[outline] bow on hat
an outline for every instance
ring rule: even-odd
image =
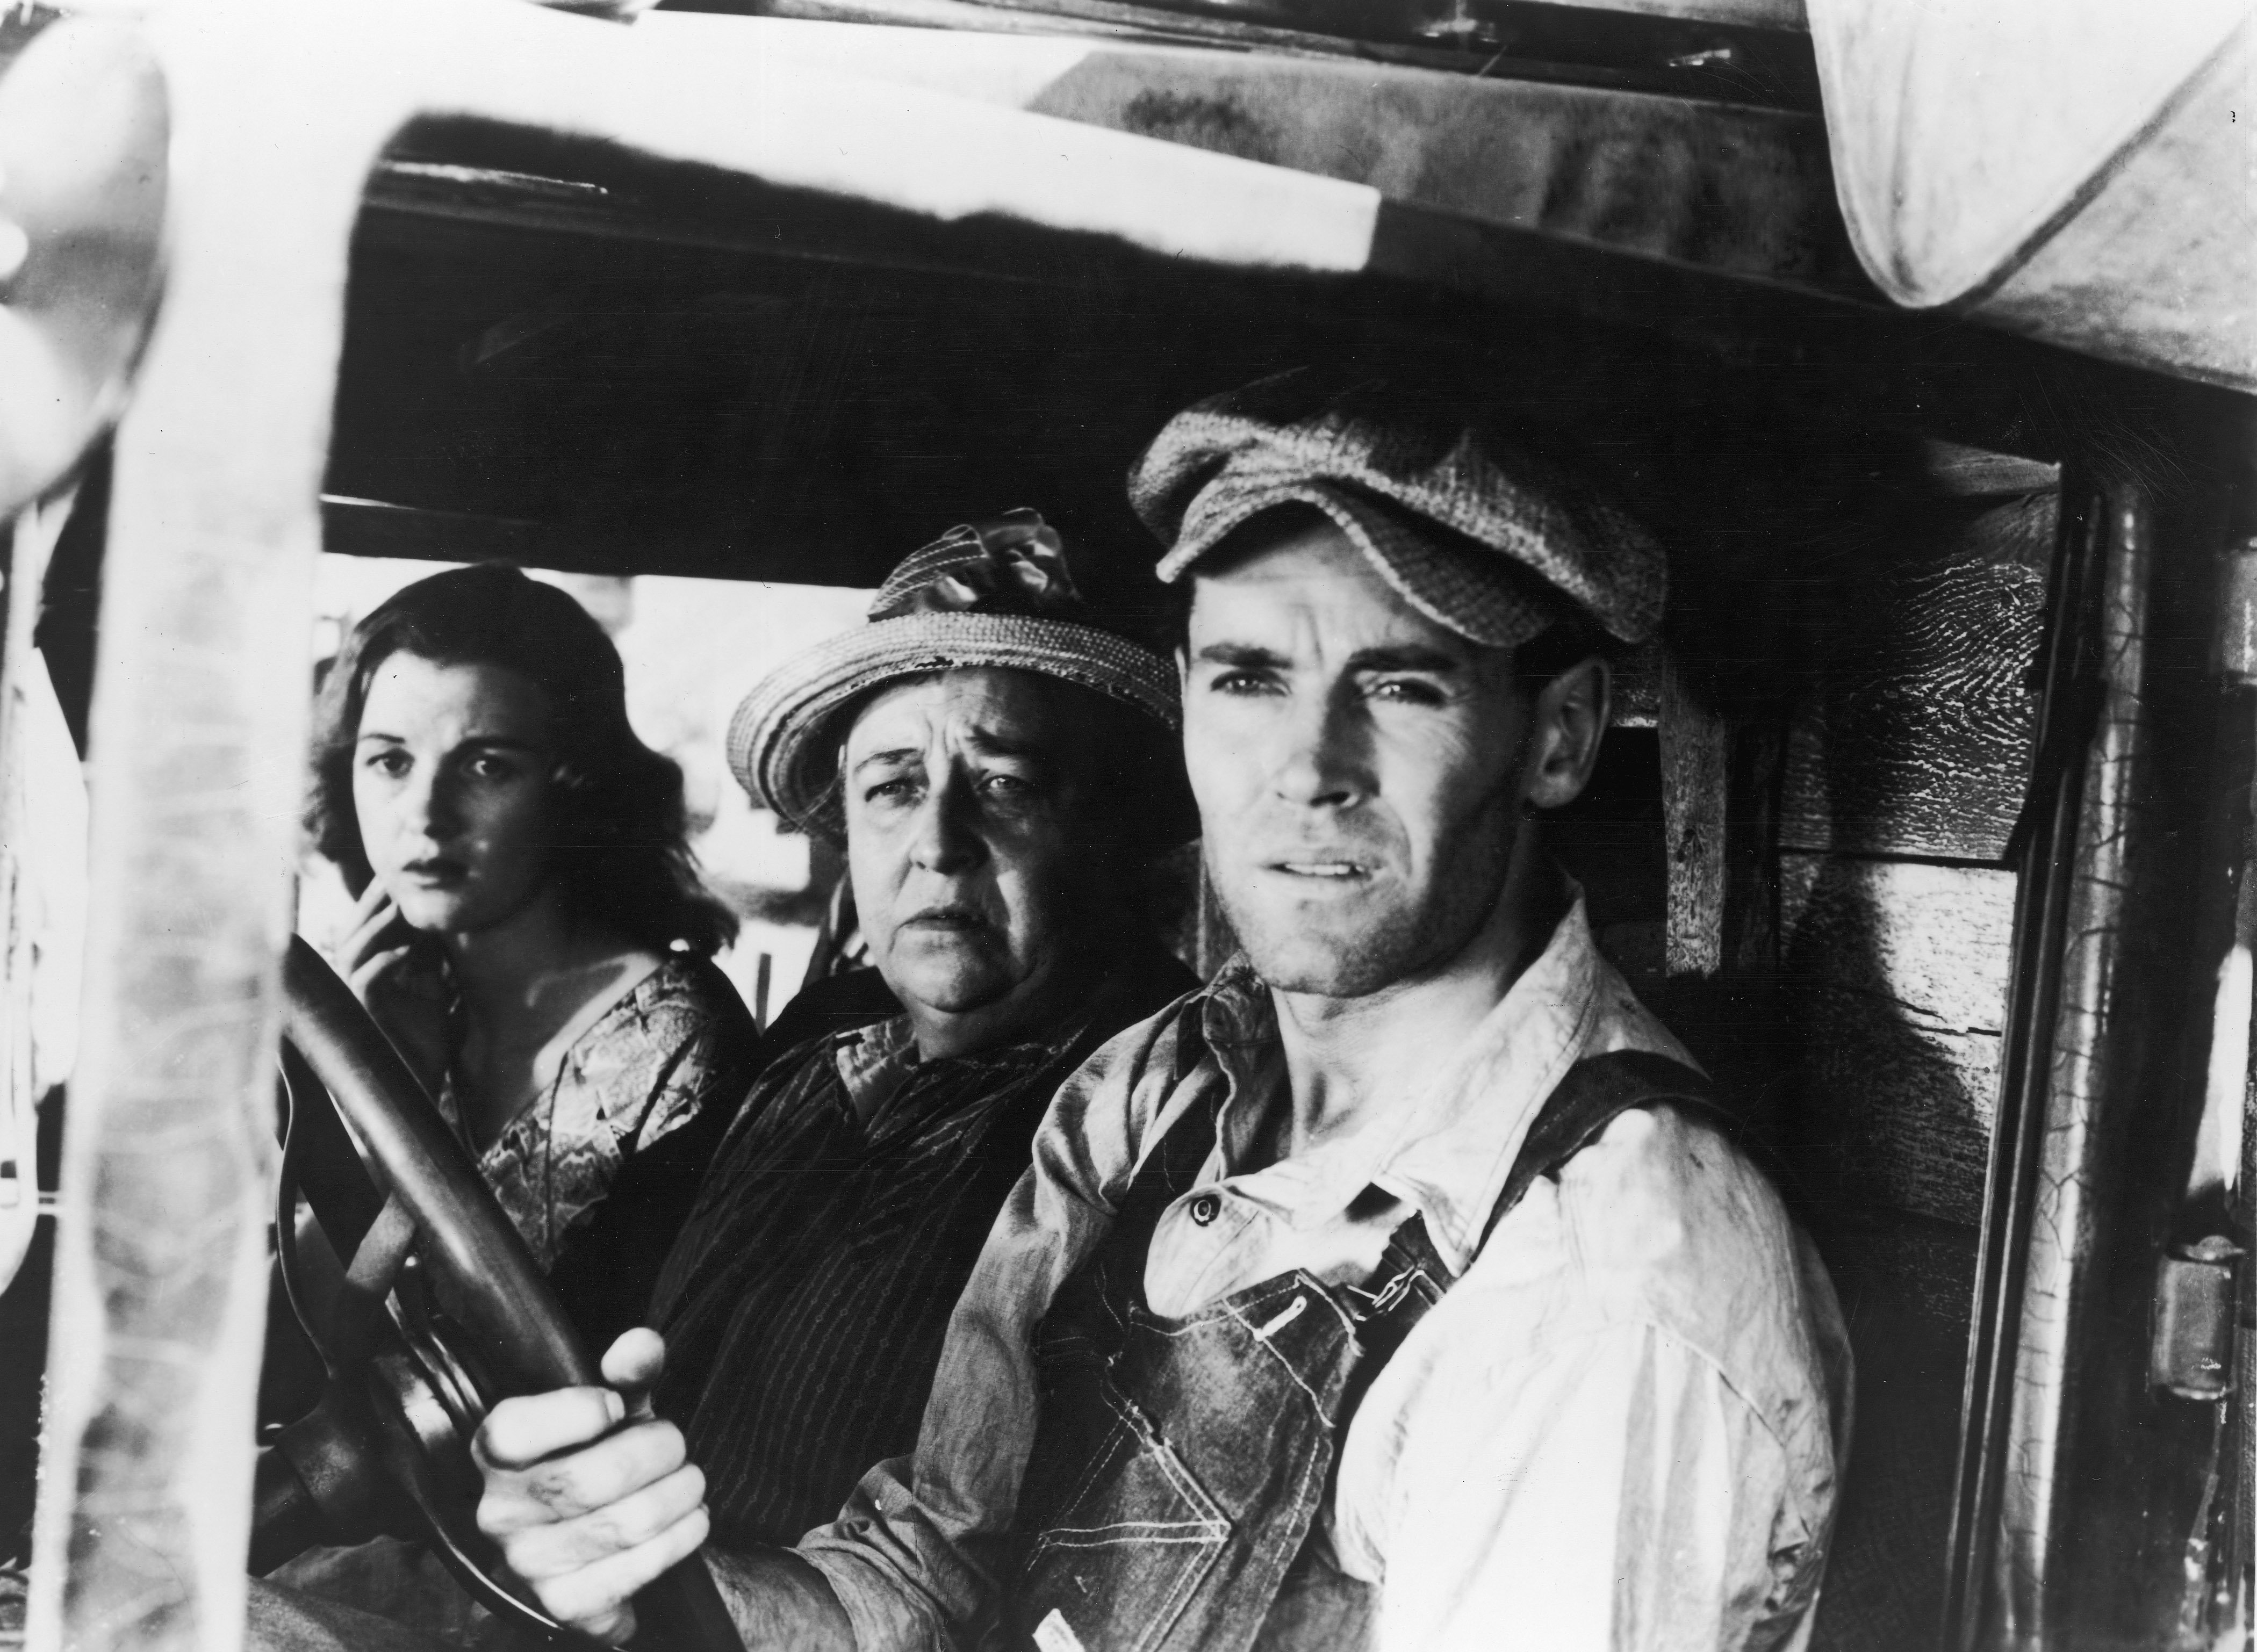
[[[1037,512],[1022,507],[989,520],[958,526],[898,566],[874,600],[867,616],[874,622],[909,614],[978,611],[1086,620],[1087,608],[1067,568],[1062,540]]]

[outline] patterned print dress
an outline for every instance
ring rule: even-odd
[[[478,1161],[480,1170],[550,1280],[590,1347],[599,1352],[619,1331],[645,1320],[650,1293],[721,1133],[743,1102],[761,1064],[760,1032],[727,978],[707,958],[674,953],[577,1038],[548,1088],[515,1117]],[[348,1547],[312,1549],[271,1574],[273,1582],[391,1619],[463,1645],[483,1644],[500,1629],[423,1543],[386,1537]],[[461,1128],[455,1097],[442,1085],[440,1108]]]
[[[761,1066],[760,1034],[728,979],[708,959],[677,952],[620,999],[575,1041],[547,1090],[520,1111],[477,1160],[480,1171],[594,1349],[600,1350],[618,1331],[641,1322],[657,1274],[721,1133],[747,1093]],[[462,1129],[450,1084],[437,1098],[442,1110]]]

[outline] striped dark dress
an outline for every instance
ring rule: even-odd
[[[840,1057],[853,1064],[858,1039],[898,1040],[902,1029],[875,1014],[862,1029],[816,1035],[780,1054],[752,1091],[712,1163],[660,1280],[651,1320],[668,1339],[668,1371],[656,1396],[659,1410],[684,1427],[691,1458],[705,1471],[715,1540],[725,1548],[791,1542],[832,1518],[868,1466],[912,1449],[951,1311],[1000,1207],[1028,1163],[1032,1133],[1058,1085],[1109,1036],[1161,1009],[1197,982],[1157,946],[1133,949],[1056,1038],[913,1065],[865,1125],[850,1103]],[[867,977],[814,992],[868,1006]],[[821,1025],[825,1006],[803,997],[793,1018]]]

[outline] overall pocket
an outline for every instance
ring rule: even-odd
[[[1147,1418],[1102,1373],[1087,1373],[1100,1405],[1081,1414],[1106,1419],[1095,1450],[1045,1453],[1039,1439],[1029,1479],[1029,1524],[1039,1533],[1026,1555],[1015,1599],[1020,1631],[1044,1652],[1150,1652],[1159,1648],[1222,1551],[1231,1530],[1229,1521]]]

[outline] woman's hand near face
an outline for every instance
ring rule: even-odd
[[[435,1091],[444,1074],[450,1056],[446,994],[437,971],[416,964],[414,935],[381,881],[373,879],[355,907],[352,928],[340,950],[339,964],[348,985],[428,1091]]]

